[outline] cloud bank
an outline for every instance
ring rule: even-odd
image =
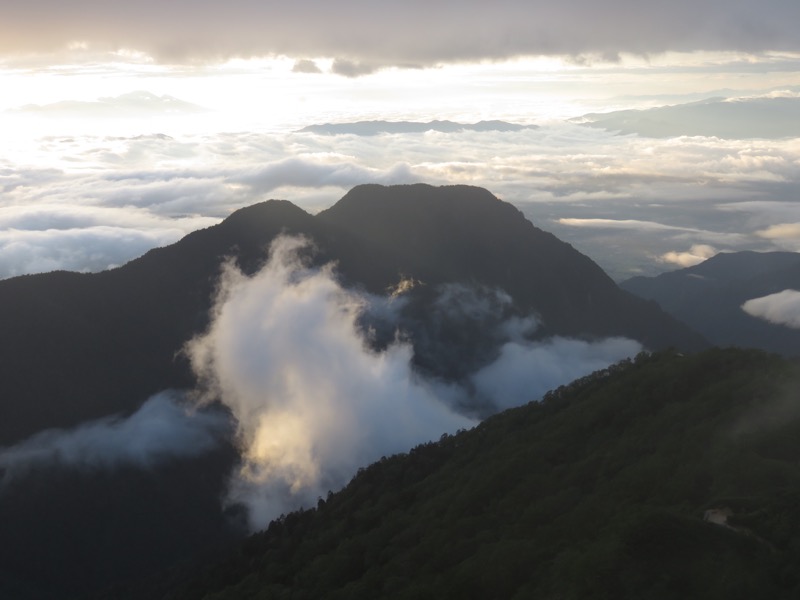
[[[229,265],[224,268],[210,328],[187,345],[187,353],[200,382],[197,394],[205,400],[221,399],[235,417],[242,464],[231,480],[228,501],[247,506],[252,528],[262,527],[280,514],[315,501],[329,490],[341,487],[361,468],[385,455],[405,451],[419,443],[439,438],[442,433],[473,426],[477,421],[457,411],[459,396],[476,392],[497,409],[536,399],[546,390],[637,352],[640,345],[628,340],[608,340],[596,344],[560,339],[534,344],[524,340],[536,324],[531,319],[515,318],[501,324],[508,342],[497,361],[460,386],[423,378],[412,367],[412,345],[401,336],[381,350],[375,350],[360,318],[373,307],[385,319],[398,312],[386,298],[372,298],[340,287],[331,266],[310,270],[299,257],[306,247],[304,239],[283,237],[273,243],[269,261],[260,272],[249,278]],[[455,307],[455,311],[481,310],[479,303]]]
[[[11,447],[0,449],[0,482],[5,482],[38,467],[55,466],[77,469],[112,470],[125,466],[152,468],[167,460],[197,456],[212,450],[229,432],[229,417],[220,411],[199,411],[189,408],[181,399],[178,393],[165,391],[153,396],[129,417],[110,417],[89,422],[69,430],[54,429],[43,431]]]
[[[164,62],[188,62],[237,56],[284,55],[304,60],[324,56],[338,59],[346,73],[368,72],[373,65],[425,66],[442,62],[502,58],[523,55],[556,54],[580,55],[597,54],[612,57],[621,52],[648,53],[701,50],[794,51],[800,49],[795,26],[800,20],[800,6],[793,0],[716,0],[632,3],[625,0],[612,0],[600,3],[589,0],[557,3],[542,1],[503,0],[490,4],[474,0],[454,4],[411,1],[402,3],[374,3],[350,0],[333,4],[312,0],[292,2],[233,0],[224,4],[178,0],[166,4],[150,0],[124,4],[93,0],[65,3],[52,0],[34,0],[6,5],[0,28],[0,53],[55,51],[70,47],[124,49],[145,52]]]
[[[800,222],[800,204],[790,200],[800,192],[800,142],[796,140],[721,140],[713,138],[643,139],[570,124],[553,124],[519,131],[393,134],[368,136],[254,132],[132,136],[85,135],[19,139],[14,151],[0,157],[0,277],[51,269],[97,270],[128,261],[151,247],[173,242],[195,229],[212,225],[235,209],[269,198],[285,198],[312,212],[329,207],[354,185],[373,182],[480,185],[520,208],[532,222],[587,253],[614,277],[664,271],[663,254],[706,244],[720,250],[800,250],[796,224]]]
[[[749,300],[742,305],[742,310],[754,317],[762,319],[774,324],[781,325],[795,329],[800,329],[800,291],[788,289],[775,294]]]

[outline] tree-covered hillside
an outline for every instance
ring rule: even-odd
[[[714,350],[690,356],[672,352],[645,354],[549,393],[543,401],[501,413],[470,430],[380,461],[361,471],[344,490],[319,501],[317,508],[287,515],[247,541],[236,555],[165,597],[174,599],[361,598],[636,598],[800,598],[800,397],[800,366],[758,351]],[[728,523],[716,524],[703,519],[709,509]]]

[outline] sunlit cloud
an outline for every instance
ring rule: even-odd
[[[660,258],[663,262],[676,265],[683,268],[696,265],[716,255],[719,252],[712,246],[701,244],[692,245],[688,251],[672,251],[662,254]]]
[[[681,227],[677,227],[660,223],[649,221],[643,221],[631,219],[613,219],[591,218],[582,219],[578,218],[564,218],[558,220],[561,224],[573,227],[600,228],[615,229],[654,230],[681,231],[698,231]]]
[[[762,230],[757,231],[756,235],[769,239],[776,240],[800,240],[800,223],[779,223]]]
[[[545,391],[635,354],[642,348],[635,340],[615,339],[590,342],[557,338],[534,342],[526,339],[538,326],[533,316],[499,319],[497,308],[512,301],[502,290],[475,290],[460,284],[445,285],[430,308],[437,313],[437,323],[448,318],[454,323],[489,324],[486,339],[497,333],[503,343],[498,356],[461,381],[444,382],[422,375],[413,368],[414,333],[402,330],[402,293],[379,298],[341,287],[332,265],[311,269],[299,256],[309,242],[302,238],[281,236],[272,243],[268,264],[250,278],[231,265],[224,267],[209,329],[188,343],[186,350],[199,381],[198,398],[225,403],[235,420],[242,463],[231,479],[227,500],[247,507],[252,529],[260,528],[282,513],[315,503],[317,498],[344,485],[359,468],[381,458],[478,422],[462,408],[473,394],[485,413],[538,400]],[[376,351],[369,342],[376,333],[361,321],[387,320],[397,334],[384,349]]]

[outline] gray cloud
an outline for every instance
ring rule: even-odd
[[[311,73],[313,74],[322,73],[322,71],[316,63],[315,61],[308,59],[300,59],[302,60],[297,60],[293,66],[292,71],[299,73]]]
[[[37,467],[54,466],[77,469],[95,469],[110,470],[129,465],[149,469],[164,461],[203,454],[214,448],[229,432],[228,416],[220,411],[197,411],[186,407],[176,392],[163,392],[150,398],[134,413],[128,417],[111,417],[89,422],[69,430],[56,429],[43,431],[13,446],[0,449],[0,481],[5,483]]]
[[[800,329],[800,291],[788,289],[781,292],[762,297],[749,300],[742,305],[742,310],[754,317],[762,319],[778,325],[781,325],[795,329]]]
[[[272,0],[255,3],[248,0],[233,0],[224,4],[178,0],[167,4],[146,0],[132,4],[107,3],[100,0],[78,0],[67,4],[48,0],[38,0],[6,6],[0,30],[0,53],[57,51],[75,43],[88,44],[90,48],[126,48],[144,51],[165,62],[187,62],[225,57],[276,54],[301,57],[320,56],[381,65],[428,64],[450,61],[501,58],[520,55],[555,54],[616,56],[619,52],[654,53],[670,50],[738,50],[751,52],[799,49],[795,26],[800,20],[800,6],[793,0],[717,0],[632,3],[622,0],[599,3],[586,0],[568,3],[510,0],[492,4],[471,0],[456,4],[413,1],[402,3],[339,2],[334,4],[304,0],[289,5]]]
[[[370,74],[379,69],[379,65],[367,62],[360,62],[338,58],[333,61],[331,66],[331,70],[333,73],[347,77],[357,77]]]
[[[380,354],[369,350],[356,324],[366,299],[338,286],[329,268],[311,272],[298,262],[296,252],[305,242],[295,238],[281,238],[272,245],[270,261],[261,272],[250,279],[230,267],[225,271],[212,325],[206,334],[189,343],[188,354],[209,398],[220,398],[231,410],[236,419],[244,464],[231,482],[231,500],[247,504],[253,526],[258,528],[289,509],[315,501],[317,497],[344,485],[360,466],[364,466],[384,455],[407,450],[414,445],[474,424],[439,400],[430,386],[416,378],[411,370],[411,347],[397,342]]]
[[[306,244],[302,239],[283,237],[273,243],[269,263],[250,279],[232,267],[225,267],[210,329],[187,344],[187,352],[201,384],[197,393],[206,400],[220,399],[234,414],[242,456],[241,467],[231,480],[228,501],[246,504],[254,529],[284,512],[314,502],[318,496],[344,485],[357,470],[384,455],[405,451],[417,444],[476,423],[457,411],[463,396],[473,393],[496,409],[537,399],[544,391],[640,351],[640,346],[631,340],[608,340],[591,343],[557,338],[534,343],[525,341],[537,324],[533,318],[513,317],[500,324],[484,316],[509,299],[502,291],[470,294],[463,286],[444,287],[436,309],[443,311],[455,302],[456,317],[491,323],[507,341],[496,361],[480,370],[470,381],[473,390],[422,378],[411,366],[413,347],[397,338],[380,352],[370,348],[361,318],[368,311],[372,318],[392,319],[398,315],[403,301],[369,297],[340,287],[330,266],[314,270],[302,265],[296,253]]]

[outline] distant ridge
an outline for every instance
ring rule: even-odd
[[[800,290],[800,252],[745,252],[721,253],[697,265],[651,277],[635,277],[620,283],[620,287],[643,298],[656,301],[665,310],[703,334],[715,345],[753,347],[790,356],[800,356],[800,331],[767,322],[747,314],[740,308],[744,302],[790,289]]]
[[[385,133],[423,133],[427,131],[436,131],[446,133],[451,133],[465,131],[484,131],[509,132],[539,128],[535,125],[521,125],[498,120],[481,121],[471,124],[467,124],[444,120],[437,120],[426,122],[373,120],[344,123],[327,123],[310,125],[299,130],[301,132],[305,132],[330,135],[350,134],[364,136],[370,136]]]
[[[606,113],[590,113],[572,121],[625,134],[636,134],[647,137],[660,138],[680,136],[704,136],[739,139],[756,138],[776,139],[800,136],[800,97],[758,97],[737,99],[711,98],[696,102],[638,110],[625,110]]]
[[[148,116],[197,114],[207,112],[207,108],[167,95],[159,96],[150,92],[140,90],[113,97],[103,97],[93,101],[64,101],[42,105],[31,104],[12,109],[8,112],[19,114],[32,114],[57,117],[74,117],[89,114],[93,117],[112,118],[130,116]]]

